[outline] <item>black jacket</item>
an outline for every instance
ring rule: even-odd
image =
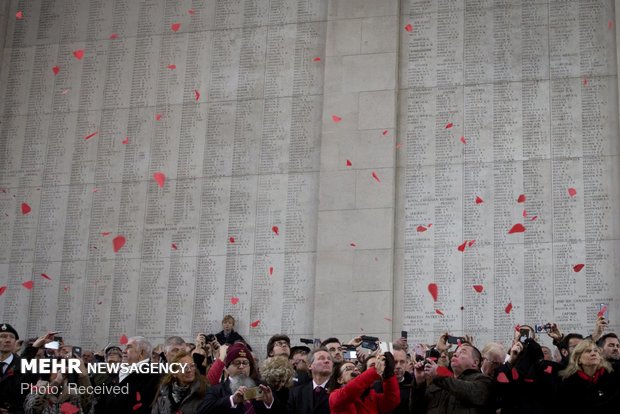
[[[3,408],[8,409],[10,413],[23,413],[23,404],[29,390],[25,390],[23,394],[21,389],[22,383],[28,383],[27,375],[21,373],[21,358],[15,354],[13,354],[13,360],[2,375],[0,372],[0,407]]]
[[[294,387],[290,390],[287,407],[287,414],[330,414],[329,401],[329,395],[326,393],[321,394],[316,402],[314,400],[313,381],[311,380],[303,385]]]
[[[127,413],[138,414],[150,414],[161,377],[159,374],[150,374],[132,373],[120,382],[115,376],[111,376],[106,380],[105,385],[117,385],[121,387],[128,385],[128,394],[120,393],[101,394],[98,399],[95,408],[95,414],[123,414]]]
[[[205,397],[198,407],[196,413],[209,414],[245,414],[246,410],[245,404],[238,404],[235,409],[231,406],[230,399],[232,392],[230,386],[230,380],[226,379],[223,383],[218,384],[210,388],[205,396]],[[251,400],[251,403],[256,414],[265,414],[270,412],[262,401]]]
[[[218,342],[222,345],[227,344],[232,344],[237,341],[239,340],[243,341],[244,340],[242,336],[237,332],[233,330],[232,330],[228,336],[227,338],[223,330],[216,334],[216,338]]]

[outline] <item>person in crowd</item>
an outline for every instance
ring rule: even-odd
[[[74,382],[78,386],[87,387],[91,385],[84,362],[80,359],[80,369],[81,373],[73,374],[54,373],[48,374],[41,374],[32,391],[27,393],[24,403],[24,410],[25,414],[64,414],[66,405],[69,404],[74,409],[81,410],[75,412],[84,413],[89,412],[93,395],[87,392],[78,392],[77,387],[73,386],[68,386],[70,382]],[[73,377],[70,381],[69,376]]]
[[[165,361],[169,361],[178,353],[182,351],[186,351],[187,345],[183,338],[179,336],[170,336],[166,341],[164,347],[164,353]]]
[[[552,399],[549,397],[554,394],[558,384],[557,374],[562,367],[553,361],[545,360],[542,348],[538,342],[534,329],[527,325],[515,327],[513,340],[507,362],[500,365],[494,375],[496,389],[498,401],[497,405],[501,407],[502,413],[544,413],[553,411]],[[525,394],[529,398],[522,398]]]
[[[389,413],[400,414],[409,414],[409,401],[411,389],[411,383],[413,378],[407,370],[409,363],[407,354],[402,342],[395,341],[393,344],[393,354],[395,366],[394,371],[398,383],[400,396],[400,401],[397,407]],[[383,385],[381,381],[376,381],[374,387],[377,392],[383,392]],[[371,366],[375,366],[377,358],[375,356],[375,363]]]
[[[272,408],[272,413],[286,413],[287,405],[290,389],[294,384],[293,379],[295,372],[292,365],[284,354],[265,359],[261,366],[260,372],[262,380],[270,387],[274,396],[274,404]]]
[[[600,337],[597,342],[597,346],[602,349],[602,354],[603,358],[607,360],[611,364],[613,369],[616,371],[620,369],[620,343],[618,337],[615,333],[609,333]]]
[[[119,413],[150,413],[152,404],[161,378],[159,374],[151,373],[129,372],[120,372],[118,376],[118,381],[114,378],[110,378],[111,384],[105,383],[103,385],[118,385],[121,387],[128,386],[128,394],[118,393],[100,394],[95,408],[96,414]],[[152,345],[144,337],[138,336],[129,338],[122,355],[122,362],[139,366],[150,363],[150,359],[152,350]]]
[[[333,391],[329,395],[330,413],[363,414],[374,414],[389,413],[399,405],[400,400],[398,383],[395,374],[395,365],[394,358],[390,351],[378,357],[374,366],[361,373],[355,364],[351,362],[345,362],[341,364],[335,364],[333,378],[335,382]],[[373,387],[374,382],[382,379],[383,392],[377,392]]]
[[[19,356],[14,353],[16,341],[20,339],[16,330],[9,323],[4,323],[0,325],[0,413],[23,413],[23,405],[26,394],[21,392],[21,383],[26,381],[26,376],[21,374],[21,360]]]
[[[199,405],[205,397],[207,387],[205,379],[197,372],[193,359],[190,354],[183,350],[180,350],[171,357],[170,362],[174,363],[187,364],[186,369],[179,373],[169,373],[164,376],[162,380],[153,405],[152,414],[160,414],[195,413]]]
[[[549,347],[542,345],[541,344],[541,349],[543,353],[543,356],[544,360],[551,361],[553,361],[554,360],[553,355],[553,351]]]
[[[590,339],[584,339],[576,346],[570,355],[567,367],[560,372],[561,381],[555,401],[556,412],[593,413],[607,413],[616,412],[620,406],[620,375],[616,372],[612,372],[611,364],[602,357],[600,348]]]
[[[104,349],[104,360],[109,366],[115,364],[120,364],[122,361],[122,351],[120,347],[112,345],[109,346]],[[116,380],[116,384],[118,381],[118,373],[102,372],[91,375],[91,383],[96,386],[104,385],[104,383],[108,383],[108,385]]]
[[[490,342],[484,346],[481,353],[482,359],[481,371],[485,374],[489,376],[494,378],[496,370],[505,362],[506,351],[502,345],[496,342]]]
[[[274,398],[271,390],[268,386],[259,383],[259,377],[255,362],[248,348],[242,343],[236,343],[228,347],[224,363],[227,376],[225,381],[209,388],[204,399],[198,408],[196,413],[221,414],[257,414],[269,412],[274,402]]]
[[[244,341],[243,337],[238,333],[234,329],[235,324],[235,320],[233,316],[229,315],[225,315],[222,321],[222,331],[216,334],[216,339],[220,345],[228,344],[229,345],[234,343],[238,341]]]
[[[330,337],[322,342],[320,347],[325,348],[331,353],[332,359],[334,363],[341,363],[344,361],[343,348],[341,343],[339,339],[334,337]]]
[[[478,349],[468,342],[463,342],[457,349],[451,359],[451,371],[444,367],[439,367],[432,359],[426,359],[415,364],[413,385],[410,398],[410,412],[414,414],[419,413],[489,413],[493,405],[492,379],[480,371],[482,356]]]
[[[311,376],[309,370],[308,360],[308,356],[311,351],[309,347],[305,346],[295,346],[291,348],[290,361],[293,367],[295,374],[293,379],[294,383],[294,386],[301,385],[311,380]]]
[[[293,388],[290,392],[287,407],[287,414],[330,414],[328,396],[329,380],[331,376],[334,364],[330,352],[325,348],[317,348],[309,354],[308,358],[310,371],[313,379],[304,384]]]
[[[267,357],[281,356],[282,355],[287,357],[287,360],[290,355],[291,350],[290,345],[290,338],[286,335],[281,334],[277,334],[272,336],[269,340],[267,346]]]

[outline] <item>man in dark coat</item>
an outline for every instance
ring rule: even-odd
[[[330,414],[328,392],[327,391],[328,384],[333,368],[333,361],[329,351],[325,348],[318,348],[311,352],[308,358],[312,380],[307,382],[303,385],[292,388],[289,394],[287,409],[287,414]]]
[[[235,343],[228,348],[225,360],[225,371],[228,377],[225,381],[210,388],[196,413],[215,414],[265,414],[270,412],[274,399],[270,387],[258,383],[258,375],[253,357],[247,347],[241,343]]]
[[[138,413],[151,414],[151,407],[155,397],[161,376],[155,373],[141,373],[137,372],[125,373],[121,372],[118,376],[112,375],[106,380],[105,385],[113,386],[117,385],[129,392],[101,394],[98,399],[95,409],[96,414],[104,414],[113,413],[117,414],[126,413]],[[123,352],[123,362],[138,366],[149,363],[152,349],[151,345],[144,337],[136,336],[129,339]]]
[[[451,360],[452,372],[444,367],[440,367],[433,361],[429,359],[416,363],[414,371],[414,380],[410,400],[410,406],[412,414],[423,413],[431,414],[446,413],[458,413],[480,414],[493,412],[492,407],[493,400],[492,389],[492,379],[480,371],[481,355],[477,348],[468,343],[463,343],[457,350]]]
[[[16,342],[19,338],[18,332],[9,324],[5,323],[0,325],[0,413],[23,413],[23,404],[26,396],[29,391],[22,392],[22,382],[26,382],[25,377],[21,372],[21,360],[19,356],[14,353]]]

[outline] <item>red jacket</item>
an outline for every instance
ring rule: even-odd
[[[353,379],[343,387],[331,392],[329,398],[330,414],[377,414],[386,413],[392,410],[398,406],[400,402],[400,392],[397,380],[395,376],[383,381],[383,393],[378,393],[371,388],[373,383],[381,378],[374,368],[370,368],[357,377]],[[368,393],[362,400],[362,393],[370,389]]]

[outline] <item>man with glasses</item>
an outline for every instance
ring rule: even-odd
[[[210,388],[201,404],[198,408],[197,413],[219,414],[258,414],[266,412],[271,409],[274,400],[272,392],[269,387],[259,383],[258,374],[253,357],[247,347],[241,343],[235,343],[228,348],[224,363],[227,376],[225,381]]]
[[[291,352],[290,343],[290,339],[287,335],[279,334],[271,337],[268,342],[267,347],[267,353],[268,357],[280,356],[284,356],[289,357]]]
[[[18,355],[14,353],[16,342],[19,338],[17,331],[9,324],[5,323],[0,325],[0,413],[23,413],[23,403],[27,393],[21,393],[21,383],[27,381],[23,377],[20,371],[21,360]]]

